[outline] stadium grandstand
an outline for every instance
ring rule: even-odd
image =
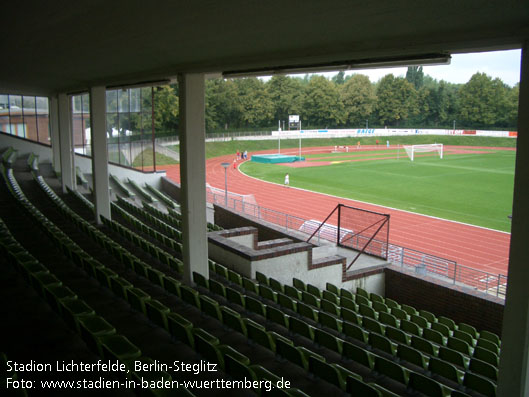
[[[339,1],[275,2],[170,2],[162,4],[81,1],[70,4],[45,2],[28,5],[16,1],[4,5],[4,54],[9,54],[0,67],[0,127],[0,222],[2,335],[0,341],[1,395],[81,395],[284,396],[524,396],[529,395],[529,304],[527,175],[529,171],[529,5],[515,0],[419,3],[410,1],[357,3]],[[336,227],[310,219],[296,226],[312,236],[308,240],[249,214],[255,203],[253,196],[237,196],[206,185],[204,79],[351,69],[368,66],[424,65],[449,61],[450,54],[522,47],[522,59],[512,227],[507,287],[504,300],[421,272],[410,272],[387,262],[396,251],[388,246],[389,215],[339,206],[328,216],[337,216]],[[112,96],[128,95],[128,117],[133,110],[132,88],[141,96],[157,85],[179,82],[179,153],[159,148],[180,161],[180,184],[170,180],[163,171],[132,163],[144,150],[156,152],[155,141],[132,140],[126,127],[115,134],[107,128],[113,116],[121,117],[120,105],[109,108]],[[314,241],[320,233],[330,235],[340,250],[349,250],[374,262],[353,269],[348,257]],[[239,200],[245,208],[234,212],[223,204]],[[435,150],[442,156],[440,147],[415,147],[409,153]],[[152,110],[139,107],[138,114],[147,119]]]

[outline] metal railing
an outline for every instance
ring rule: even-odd
[[[381,251],[387,250],[387,258],[388,262],[421,276],[426,276],[493,295],[500,298],[505,298],[507,282],[507,276],[502,274],[494,274],[462,265],[454,261],[416,250],[381,241],[377,245]],[[279,226],[287,231],[301,232],[308,237],[312,235],[320,243],[322,239],[336,244],[338,229],[336,225],[327,224],[321,228],[322,221],[309,220],[244,201],[244,196],[235,197],[229,192],[227,204],[227,208],[248,216]],[[225,202],[224,194],[219,194],[210,191],[207,195],[208,202],[224,206]],[[357,250],[365,245],[364,236],[357,235],[351,240],[352,244],[348,247]]]

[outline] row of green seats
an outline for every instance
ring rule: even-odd
[[[155,198],[143,188],[136,183],[133,179],[129,178],[128,177],[128,182],[147,202],[152,203],[159,201]]]
[[[89,200],[82,194],[79,191],[70,189],[69,187],[65,187],[70,195],[71,195],[75,198],[88,209],[92,212],[96,213],[95,212],[95,207],[93,203]]]
[[[164,245],[178,252],[182,253],[182,246],[181,242],[177,241],[162,233],[154,229],[132,215],[124,209],[115,203],[111,203],[111,207],[112,211],[116,212],[125,222],[132,226],[137,230],[153,238]]]
[[[179,273],[183,273],[183,265],[182,261],[162,249],[126,227],[117,222],[101,216],[102,223],[121,236],[154,257],[162,263],[167,265]],[[164,236],[164,244],[181,253],[181,245],[168,237]]]
[[[129,213],[129,215],[135,214],[141,217],[146,221],[153,225],[165,233],[172,238],[182,241],[182,235],[181,231],[152,215],[143,209],[119,197],[118,198],[118,203],[120,207]],[[134,217],[135,221],[138,219]]]
[[[179,208],[179,204],[167,195],[154,187],[152,185],[145,183],[145,185],[146,189],[150,191],[152,193],[168,207],[174,209]]]
[[[129,190],[117,177],[111,174],[109,176],[110,180],[114,182],[118,187],[122,194],[126,196],[125,197],[133,198],[135,197],[134,193]]]
[[[8,147],[2,154],[2,161],[4,165],[8,168],[11,168],[14,163],[16,160],[18,154],[16,150],[12,147]]]
[[[352,320],[351,324],[345,319],[320,311],[308,309],[306,304],[273,289],[265,284],[268,279],[268,284],[277,288],[279,283],[273,279],[269,279],[262,273],[256,276],[263,284],[259,284],[260,295],[276,301],[281,305],[290,309],[327,327],[351,337],[394,356],[399,355],[399,359],[406,356],[406,360],[427,370],[433,370],[429,366],[431,355],[434,372],[442,372],[438,374],[457,383],[465,383],[461,374],[469,374],[465,385],[469,388],[478,388],[491,391],[496,389],[493,380],[497,379],[497,369],[477,359],[470,360],[471,366],[463,359],[461,354],[444,347],[439,348],[433,343],[417,336],[408,334],[398,329],[391,327],[384,327],[369,317],[361,317],[362,323],[358,324],[358,317],[347,315],[347,319]],[[458,364],[465,365],[463,370],[449,362],[439,365],[438,362],[453,357],[454,353],[459,360],[455,360]],[[310,338],[314,333],[305,327],[305,335]],[[345,309],[344,313],[349,313],[349,309]],[[363,326],[366,330],[360,329],[359,325]],[[285,286],[285,292],[290,290]],[[221,271],[216,273],[222,275]],[[275,294],[271,295],[270,291]]]
[[[181,220],[177,219],[168,213],[166,213],[145,202],[143,202],[143,207],[146,211],[172,226],[180,230],[181,226]]]

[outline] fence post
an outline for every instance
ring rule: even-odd
[[[499,297],[500,283],[501,285],[500,280],[501,275],[499,273],[497,279],[498,280],[497,285],[497,291],[496,296]]]
[[[454,268],[454,276],[453,280],[454,279],[453,283],[454,285],[456,284],[457,274],[457,263],[455,263]]]
[[[400,247],[400,255],[401,261],[400,259],[401,265],[402,269],[404,265],[404,248],[402,247]]]

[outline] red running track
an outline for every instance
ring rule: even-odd
[[[314,219],[322,221],[339,203],[372,211],[391,214],[390,237],[391,243],[455,261],[459,264],[478,269],[494,274],[507,274],[510,234],[474,226],[352,200],[263,181],[247,176],[230,166],[228,170],[229,191],[240,194],[253,194],[258,204],[264,207],[306,219]],[[206,179],[211,186],[224,189],[224,168],[220,165],[223,161],[233,163],[234,154],[206,160]],[[167,176],[173,180],[180,182],[179,165],[159,167],[167,170]],[[306,148],[302,153],[315,152],[322,152],[322,148]],[[297,155],[298,151],[291,149],[282,153]],[[327,152],[331,149],[327,147]]]

